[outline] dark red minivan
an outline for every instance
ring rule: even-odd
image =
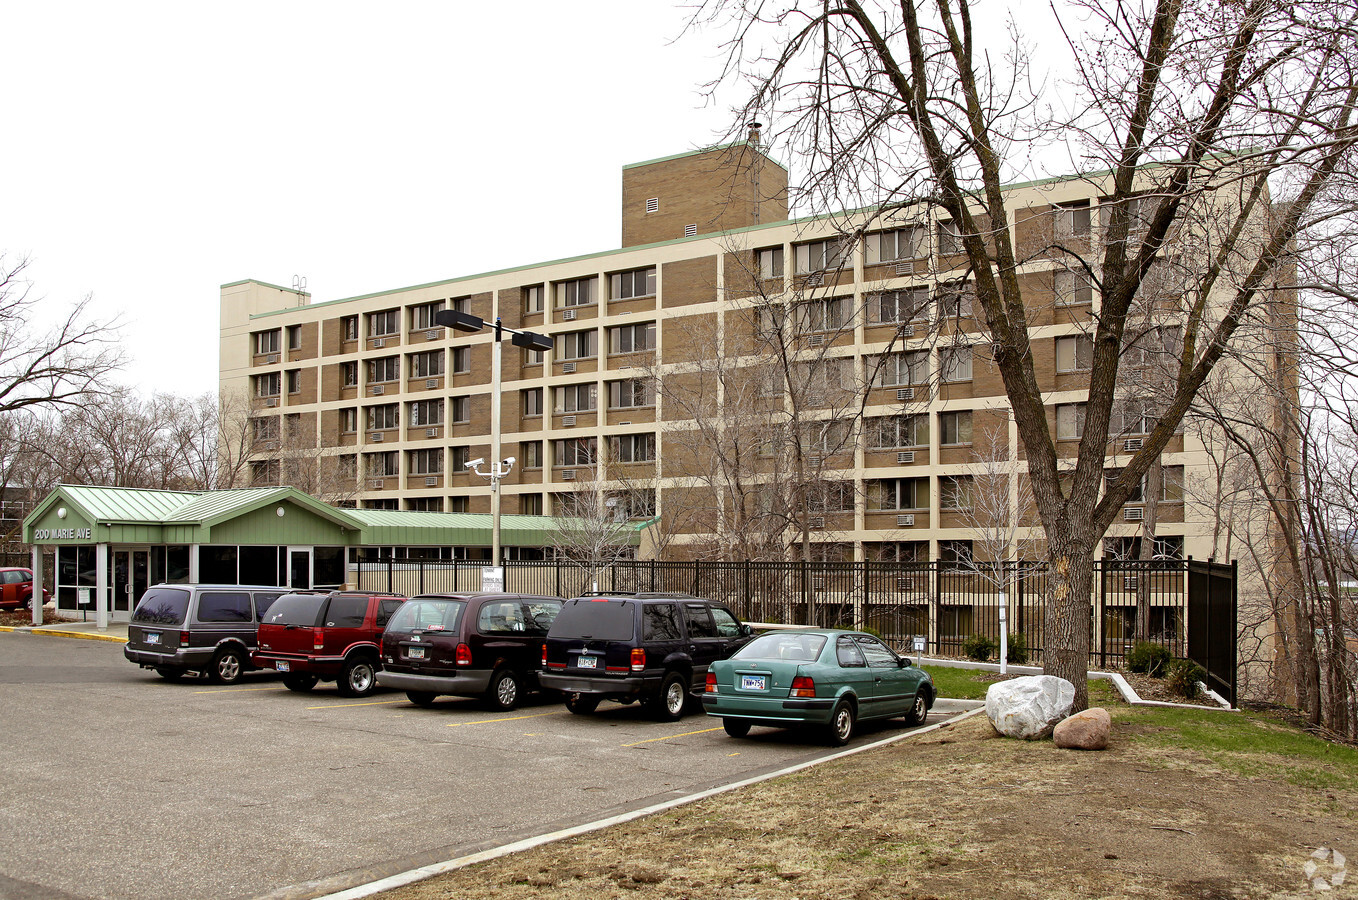
[[[410,701],[426,707],[442,694],[483,697],[496,710],[513,710],[527,691],[539,689],[537,669],[545,636],[563,601],[556,597],[518,594],[477,592],[461,594],[424,594],[410,599],[393,615],[382,638],[382,669],[377,678],[382,686],[405,690]]]
[[[326,592],[293,592],[284,595],[273,603],[259,625],[256,648],[251,657],[256,666],[282,673],[285,685],[293,691],[310,691],[319,680],[336,681],[340,695],[352,697],[365,696],[377,688],[376,673],[380,667],[379,643],[387,622],[406,599],[400,595],[363,592],[330,591]]]

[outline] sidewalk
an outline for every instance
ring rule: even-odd
[[[39,626],[0,626],[0,632],[25,633],[48,636],[55,636],[126,643],[128,639],[128,625],[124,622],[112,622],[102,631],[97,628],[95,621],[92,619],[85,622],[56,621]]]

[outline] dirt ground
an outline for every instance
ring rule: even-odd
[[[462,870],[382,895],[387,900],[512,900],[516,898],[675,900],[817,900],[821,898],[1055,898],[1100,897],[1248,898],[1316,896],[1303,871],[1315,848],[1337,848],[1358,858],[1358,790],[1299,786],[1271,777],[1246,777],[1223,770],[1200,753],[1156,741],[1137,710],[1116,710],[1111,748],[1100,753],[1059,750],[1050,742],[1021,742],[998,737],[982,715],[925,735],[658,815]],[[1358,896],[1357,864],[1348,882],[1325,896]]]

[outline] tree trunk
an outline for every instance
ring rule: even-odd
[[[1061,677],[1075,685],[1075,699],[1071,713],[1083,711],[1088,707],[1087,675],[1091,644],[1093,562],[1087,549],[1078,547],[1067,538],[1058,538],[1051,543],[1047,606],[1044,618],[1044,674]]]

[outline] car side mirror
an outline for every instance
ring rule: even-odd
[[[751,636],[753,633],[753,628],[748,624],[742,624],[740,627],[740,634],[743,636]]]
[[[899,657],[898,660],[898,667],[902,668],[909,667],[913,665],[912,661],[907,657]]]

